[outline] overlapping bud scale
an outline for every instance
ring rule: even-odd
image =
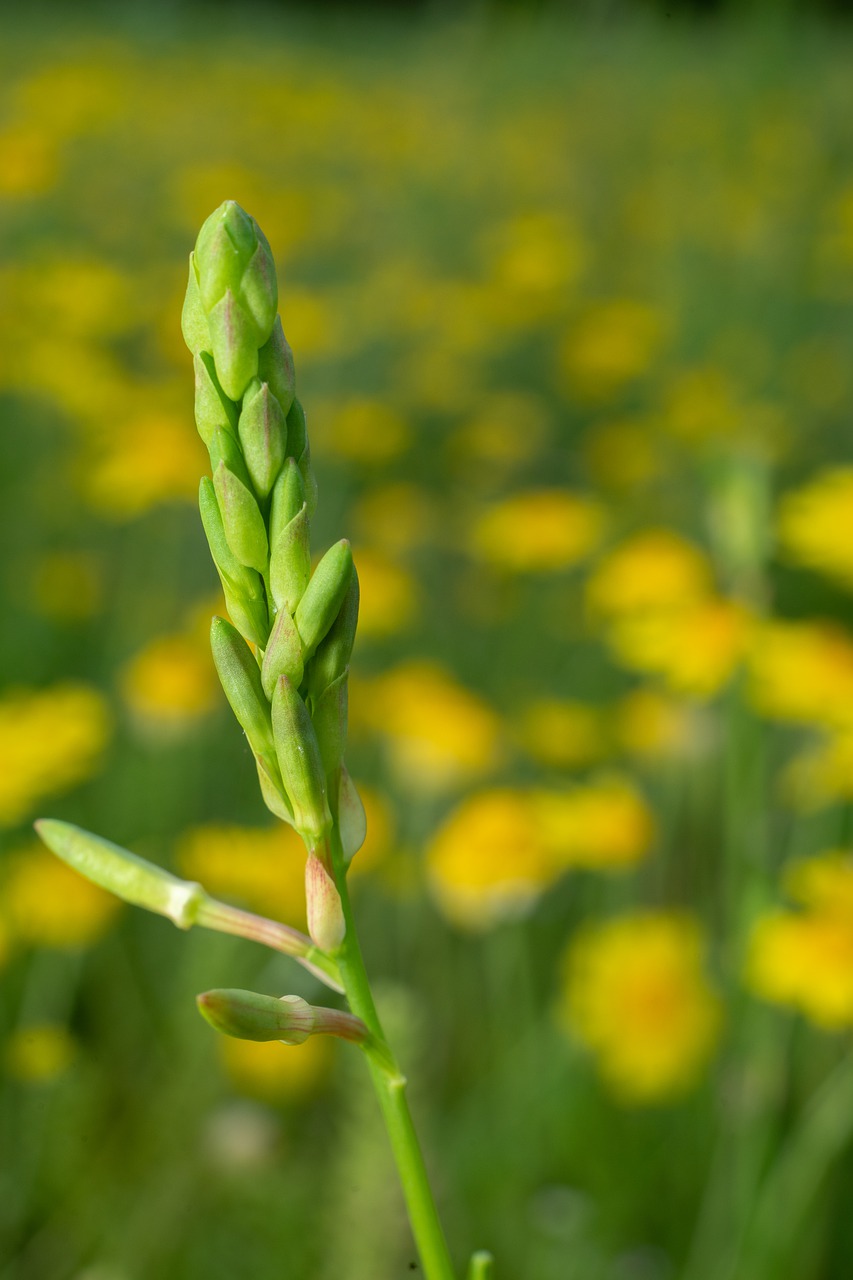
[[[346,858],[351,857],[363,838],[363,809],[343,763],[346,739],[348,666],[358,617],[358,582],[349,544],[344,539],[328,550],[311,573],[310,524],[317,498],[304,410],[296,397],[293,357],[277,314],[278,296],[275,269],[268,243],[254,220],[234,202],[223,203],[203,224],[192,256],[181,328],[194,357],[197,429],[210,454],[211,472],[201,483],[199,510],[223,589],[231,622],[214,619],[211,636],[214,658],[225,692],[255,756],[264,800],[273,813],[291,823],[326,870],[322,849],[334,818],[339,817]],[[327,945],[340,941],[343,921],[321,923],[332,895],[316,867],[307,878],[323,900],[310,909]]]

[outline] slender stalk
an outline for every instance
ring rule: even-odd
[[[375,1005],[362,955],[348,893],[339,834],[335,825],[330,838],[330,852],[346,923],[346,935],[337,957],[342,980],[352,1012],[367,1025],[381,1049],[380,1055],[367,1049],[368,1063],[374,1087],[387,1129],[403,1191],[409,1218],[426,1280],[455,1280],[455,1275],[406,1096],[406,1081],[387,1042]]]

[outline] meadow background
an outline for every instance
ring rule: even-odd
[[[226,197],[242,202],[272,241],[320,487],[316,546],[352,536],[364,600],[352,679],[350,768],[364,790],[371,833],[353,871],[364,950],[405,1065],[455,1255],[491,1247],[499,1280],[831,1280],[853,1271],[853,861],[849,858],[853,777],[853,31],[823,22],[632,16],[582,23],[543,13],[461,18],[220,8],[68,23],[2,19],[0,46],[0,1272],[1,1280],[379,1280],[413,1273],[411,1246],[375,1105],[355,1051],[314,1040],[297,1049],[219,1040],[195,1013],[194,994],[220,984],[324,998],[302,970],[251,945],[121,909],[38,847],[29,824],[41,813],[81,823],[247,906],[302,923],[302,853],[261,806],[250,754],[217,686],[206,640],[210,615],[223,609],[194,506],[206,454],[193,429],[190,361],[178,330],[188,251],[202,219]]]

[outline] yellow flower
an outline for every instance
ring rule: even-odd
[[[803,487],[784,495],[780,505],[778,527],[780,544],[794,562],[823,572],[853,588],[853,468],[839,468],[824,471]]]
[[[519,716],[515,737],[534,760],[546,766],[569,769],[595,762],[607,755],[610,747],[606,710],[593,704],[557,699],[539,699],[528,704]]]
[[[146,731],[166,736],[176,735],[205,716],[217,703],[218,686],[207,643],[202,644],[194,635],[179,634],[157,637],[150,642],[125,665],[121,674],[121,688],[123,696],[132,714]]]
[[[675,693],[702,699],[713,696],[728,682],[745,650],[751,620],[742,606],[719,597],[674,610],[622,618],[615,623],[609,635],[609,641],[620,660],[631,669],[662,676]]]
[[[615,733],[620,744],[629,754],[641,757],[661,757],[682,755],[691,747],[695,734],[690,708],[677,700],[650,688],[639,688],[626,695],[615,707]]]
[[[752,702],[761,713],[771,718],[830,727],[853,727],[853,644],[843,630],[835,623],[772,620],[757,627],[754,633],[749,658],[750,682],[749,691]]]
[[[525,295],[553,295],[561,301],[567,289],[574,285],[585,264],[586,254],[579,230],[560,215],[544,211],[517,216],[495,227],[488,238],[492,252],[491,268],[495,277],[507,288]]]
[[[97,768],[111,731],[111,721],[106,702],[100,693],[84,685],[65,683],[39,692],[12,690],[0,698],[0,824],[14,825],[31,813],[34,804],[44,796],[69,789],[90,776]]]
[[[289,1100],[299,1100],[320,1091],[325,1084],[333,1061],[335,1045],[331,1036],[312,1036],[301,1046],[291,1047],[275,1042],[246,1041],[220,1036],[219,1049],[228,1076],[235,1088],[240,1092],[273,1104]]]
[[[611,775],[565,791],[499,788],[466,797],[449,815],[430,841],[426,854],[426,868],[431,889],[444,914],[458,926],[483,930],[505,919],[524,914],[568,868],[619,870],[635,864],[646,854],[654,830],[652,817],[643,799],[627,781]]]
[[[530,803],[536,827],[542,840],[561,868],[619,870],[635,865],[647,854],[655,833],[654,819],[646,802],[631,782],[617,774],[605,774],[564,791],[533,790],[530,794]]]
[[[624,1103],[648,1104],[682,1094],[697,1082],[717,1041],[721,1018],[721,1005],[703,970],[704,939],[698,923],[684,914],[649,912],[628,915],[582,929],[566,950],[558,1014],[560,1022],[594,1054],[603,1077]]]
[[[36,1023],[22,1027],[14,1032],[6,1044],[4,1056],[7,1073],[14,1079],[25,1083],[38,1084],[49,1083],[63,1074],[71,1064],[77,1052],[77,1046],[73,1038],[64,1026],[51,1023]]]
[[[653,366],[663,346],[667,326],[661,312],[647,304],[629,299],[618,299],[591,305],[565,337],[561,349],[561,362],[570,392],[590,400],[605,400],[647,373]]]
[[[476,519],[471,534],[471,550],[495,568],[521,573],[559,571],[575,565],[589,554],[599,542],[603,531],[604,518],[601,506],[588,498],[559,489],[540,489],[514,494],[489,507]]]
[[[596,565],[587,584],[587,599],[592,612],[605,618],[645,611],[666,609],[691,603],[706,596],[713,586],[709,560],[697,546],[668,529],[650,529],[639,532],[608,552]]]
[[[430,886],[442,911],[451,921],[464,928],[485,929],[504,919],[524,914],[560,873],[560,868],[536,830],[528,796],[522,792],[505,789],[489,791],[467,798],[455,809],[430,842],[425,859]]]
[[[304,881],[305,867],[305,849],[299,837],[287,826],[280,824],[272,827],[258,828],[208,825],[192,829],[183,835],[177,846],[177,860],[181,873],[189,879],[199,881],[212,895],[228,900],[235,900],[249,909],[299,927],[303,925],[305,917]]]
[[[396,634],[408,628],[418,615],[419,599],[416,581],[409,572],[381,552],[361,547],[354,549],[354,557],[359,577],[360,596],[359,611],[359,636],[370,638]]]
[[[205,468],[204,449],[195,433],[188,426],[186,417],[163,413],[155,416],[145,416],[122,422],[120,432],[113,425],[99,440],[91,460],[87,463],[83,478],[85,494],[93,509],[110,518],[120,520],[137,517],[161,502],[173,500],[196,501],[199,478]]]
[[[311,419],[310,430],[318,452],[344,461],[376,465],[384,464],[398,457],[408,449],[411,437],[410,427],[397,411],[382,400],[362,397],[350,399],[337,404],[329,403],[317,410]]]
[[[762,999],[796,1009],[819,1026],[832,1029],[853,1025],[853,860],[843,851],[831,851],[793,863],[788,869],[783,883],[789,897],[805,909],[794,911],[780,909],[764,912],[755,922],[750,940],[745,977],[749,988]]]
[[[514,391],[498,391],[483,394],[475,406],[474,416],[463,421],[448,438],[446,447],[450,458],[466,485],[483,481],[492,482],[494,476],[511,475],[516,468],[536,455],[542,448],[548,436],[550,419],[547,407],[542,399],[532,394]]]
[[[853,728],[846,727],[838,731],[832,730],[815,745],[810,746],[795,756],[784,769],[782,777],[783,790],[792,806],[803,811],[816,810],[836,801],[853,798]]]
[[[27,125],[12,125],[0,132],[0,195],[6,198],[42,195],[56,183],[59,171],[57,149],[54,139],[41,129]]]
[[[417,791],[430,792],[443,790],[472,780],[492,770],[502,758],[502,731],[500,721],[483,699],[459,684],[440,665],[427,661],[411,660],[376,678],[362,681],[357,694],[362,720],[384,739],[392,764],[407,784]]]
[[[368,490],[362,495],[352,511],[352,525],[359,542],[393,555],[407,552],[431,540],[436,529],[436,516],[431,502],[426,492],[412,483],[396,482]]]
[[[3,878],[3,904],[11,938],[28,945],[72,950],[89,946],[98,940],[110,927],[120,908],[118,900],[71,869],[42,846],[35,844],[9,857]]]

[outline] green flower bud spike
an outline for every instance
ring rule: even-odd
[[[223,689],[255,757],[262,794],[271,812],[297,829],[306,846],[306,904],[310,935],[211,898],[200,884],[185,881],[99,837],[63,822],[40,820],[36,828],[47,846],[79,872],[124,900],[169,918],[182,930],[196,925],[258,942],[290,956],[347,999],[350,1012],[311,1006],[297,996],[277,998],[236,990],[215,990],[198,997],[200,1011],[218,1030],[243,1038],[299,1044],[312,1034],[328,1033],[353,1041],[365,1052],[395,1157],[425,1280],[456,1280],[406,1099],[406,1082],[385,1039],[362,958],[347,888],[347,866],[366,835],[364,810],[344,764],[348,668],[358,617],[358,583],[348,541],[335,543],[310,575],[310,521],[318,501],[305,415],[296,397],[293,358],[277,314],[278,293],[271,249],[254,220],[233,201],[226,201],[203,223],[191,260],[181,328],[195,362],[197,428],[209,451],[212,476],[201,481],[199,510],[232,621],[213,619],[210,644]],[[489,1255],[479,1254],[471,1262],[470,1280],[488,1280]]]

